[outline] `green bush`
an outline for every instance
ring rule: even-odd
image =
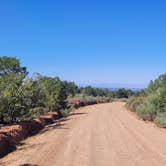
[[[60,111],[62,116],[63,117],[67,117],[72,110],[73,109],[66,109],[68,108],[65,109]]]
[[[166,128],[166,112],[162,113],[158,113],[154,121],[157,126],[161,127]]]
[[[110,102],[110,98],[109,97],[99,96],[93,97],[95,96],[89,96],[82,94],[80,94],[74,97],[68,97],[68,102],[70,106],[71,104],[71,106],[78,102],[82,103],[80,104],[83,105],[89,105],[93,104],[102,103]]]
[[[142,105],[145,99],[146,98],[141,96],[139,97],[130,97],[126,104],[126,107],[131,110],[131,111],[136,112],[137,105],[138,107],[141,103]]]
[[[156,108],[154,104],[147,102],[146,102],[142,104],[137,107],[136,111],[138,115],[141,119],[146,120],[153,121],[155,119],[156,115]]]
[[[27,74],[26,67],[21,67],[19,60],[15,58],[7,57],[0,57],[0,123],[4,124],[5,123],[17,123],[23,120],[30,119],[35,117],[41,114],[46,113],[45,110],[50,111],[56,111],[59,113],[59,109],[65,109],[67,105],[67,94],[73,94],[76,88],[73,84],[66,82],[62,81],[57,77],[53,78],[49,77],[43,77],[38,74],[36,78],[27,78]]]
[[[83,106],[93,104],[109,102],[111,98],[115,97],[120,98],[127,98],[133,94],[132,90],[120,89],[116,91],[111,91],[108,89],[99,88],[95,88],[90,86],[80,88],[76,86],[74,82],[61,81],[58,77],[51,78],[53,77],[42,76],[38,74],[35,75],[31,78],[28,77],[28,73],[26,67],[22,67],[19,60],[17,58],[7,57],[0,57],[0,124],[4,124],[9,123],[11,124],[16,123],[34,118],[49,111],[55,111],[61,116],[67,116],[69,110],[66,108],[69,108],[69,103],[77,102],[76,105]]]
[[[143,119],[144,120],[154,121],[159,127],[166,127],[166,74],[164,74],[160,76],[155,80],[150,82],[149,86],[145,90],[141,91],[135,95],[136,96],[130,98],[126,105],[126,107],[133,111],[136,111],[139,117]]]

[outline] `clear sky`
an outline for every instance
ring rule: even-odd
[[[141,87],[146,85],[150,80],[155,78],[166,71],[166,0],[87,0],[8,0],[0,0],[0,55],[15,56],[21,60],[22,65],[26,65],[30,73],[37,72],[46,75],[55,76],[59,76],[63,79],[76,82],[79,84],[88,84],[121,85],[129,85],[133,87]]]

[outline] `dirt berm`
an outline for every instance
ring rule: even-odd
[[[12,151],[16,149],[16,147],[20,142],[28,137],[33,135],[37,133],[46,125],[50,124],[54,122],[54,120],[58,119],[58,114],[55,112],[51,112],[46,115],[40,116],[39,118],[32,120],[25,121],[18,125],[14,125],[3,127],[0,130],[0,157],[2,157]]]

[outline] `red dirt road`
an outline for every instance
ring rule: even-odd
[[[12,153],[0,160],[0,165],[9,166],[18,166],[27,163],[36,164],[39,166],[166,166],[166,130],[158,128],[153,123],[146,123],[140,120],[130,112],[124,108],[124,103],[118,102],[113,102],[115,103],[101,104],[85,107],[78,110],[66,119],[57,125],[54,124],[49,126],[41,133],[24,141],[22,146],[18,147],[18,150]]]

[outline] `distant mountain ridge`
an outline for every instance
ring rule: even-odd
[[[145,85],[141,85],[127,84],[79,84],[77,85],[81,87],[90,86],[98,88],[103,88],[101,89],[106,88],[107,88],[111,90],[111,91],[115,91],[122,88],[129,89],[134,91],[138,91],[145,88],[147,86]]]

